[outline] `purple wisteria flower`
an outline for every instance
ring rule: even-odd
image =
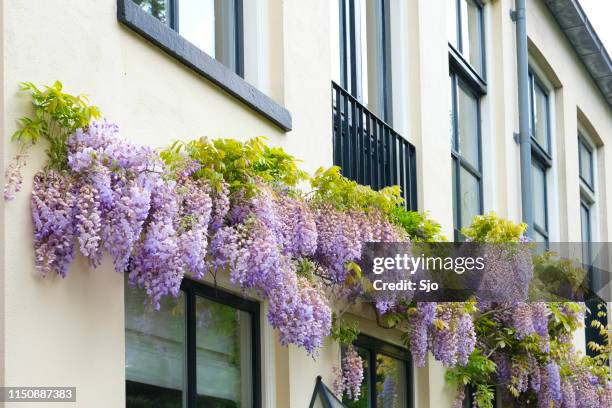
[[[75,236],[74,219],[74,200],[72,180],[66,173],[60,173],[54,170],[40,171],[35,175],[31,201],[31,208],[34,231],[35,264],[39,273],[44,276],[54,272],[63,277],[67,275],[70,264],[74,257],[74,240]]]

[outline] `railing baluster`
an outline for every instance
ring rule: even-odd
[[[371,121],[371,117],[369,111],[365,110],[366,127],[366,131],[364,137],[364,144],[365,148],[364,155],[365,173],[365,177],[363,181],[365,185],[371,185],[372,179],[372,156]]]
[[[349,165],[351,169],[352,179],[358,179],[358,162],[359,148],[358,131],[357,108],[357,104],[353,102],[351,105],[351,131],[350,138],[351,142],[350,157],[350,161]]]
[[[372,118],[373,130],[373,142],[374,148],[372,157],[373,169],[373,178],[371,183],[371,187],[377,190],[379,185],[379,149],[378,127],[378,122],[376,118]]]
[[[358,168],[357,179],[362,181],[365,177],[365,158],[366,150],[364,134],[364,117],[363,107],[358,106],[358,130],[357,137],[359,144],[359,148],[358,153],[356,157],[358,162]]]
[[[406,208],[409,208],[409,191],[405,188],[407,187],[405,171],[406,171],[405,158],[405,148],[406,146],[402,139],[399,142],[399,184],[402,191],[402,194],[405,200],[405,204]]]
[[[334,142],[334,163],[341,163],[341,149],[342,127],[341,99],[341,90],[334,85],[332,92],[333,98],[335,95],[335,100],[332,100],[333,110],[333,118],[334,122],[333,126]]]
[[[347,177],[351,178],[350,173],[350,169],[349,165],[350,161],[349,153],[350,145],[350,139],[349,135],[350,129],[349,102],[348,95],[344,95],[344,105],[343,103],[344,113],[343,130],[342,134],[343,138],[342,149],[342,159],[340,165],[342,169],[342,173]]]

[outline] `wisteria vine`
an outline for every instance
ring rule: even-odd
[[[21,173],[28,148],[42,137],[50,141],[49,164],[34,176],[31,199],[36,268],[43,277],[54,273],[66,278],[77,251],[95,268],[101,264],[105,252],[109,254],[117,273],[129,273],[129,283],[144,290],[151,305],[158,309],[163,296],[177,296],[185,275],[195,280],[228,272],[231,283],[268,301],[268,321],[278,332],[282,345],[295,344],[316,357],[326,335],[350,344],[356,331],[342,329],[340,319],[333,315],[334,301],[352,302],[367,289],[357,264],[363,242],[439,241],[439,226],[422,215],[403,210],[398,187],[390,187],[377,192],[342,177],[337,168],[321,170],[310,179],[312,191],[306,195],[296,186],[308,177],[297,168],[294,158],[278,148],[267,147],[260,138],[241,143],[232,139],[179,142],[160,152],[132,143],[120,136],[117,124],[97,119],[99,112],[82,98],[64,94],[59,83],[41,90],[27,82],[22,88],[31,93],[36,111],[35,119],[24,118],[14,138],[21,143],[19,153],[6,170],[5,200],[12,200],[24,181]],[[457,303],[407,302],[397,298],[376,302],[377,313],[401,330],[417,366],[425,365],[429,354],[448,368],[448,379],[458,387],[456,405],[460,405],[465,395],[464,385],[472,385],[476,407],[491,407],[495,387],[501,387],[504,397],[541,407],[584,407],[611,406],[612,385],[605,358],[581,358],[572,347],[571,335],[583,321],[584,305],[568,303],[472,302]],[[478,218],[463,234],[476,242],[522,241],[524,227],[489,215]],[[349,399],[359,399],[364,364],[353,346],[347,346],[334,388]],[[508,283],[514,293],[525,293],[532,271],[531,261],[517,256],[521,276]],[[506,278],[503,269],[491,274],[497,283]],[[600,355],[610,354],[609,345],[599,345]]]

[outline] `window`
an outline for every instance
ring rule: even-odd
[[[242,37],[242,0],[132,0],[144,10],[177,32],[183,37],[202,50],[225,65],[240,76],[244,76]]]
[[[549,93],[534,73],[530,71],[529,78],[530,129],[532,150],[532,181],[534,228],[534,238],[536,242],[549,243],[549,221],[548,196],[549,192],[548,179],[548,174],[552,164],[550,120]]]
[[[339,49],[339,58],[333,56],[334,64],[334,80],[371,111],[388,123],[392,123],[391,112],[391,76],[389,16],[390,0],[336,0],[338,8],[337,30]]]
[[[484,47],[482,3],[478,0],[447,0],[447,24],[448,40],[450,45],[459,52],[477,74],[484,77]]]
[[[347,408],[384,408],[388,407],[401,408],[412,407],[412,382],[411,359],[408,351],[402,348],[385,343],[369,336],[361,335],[354,344],[355,349],[364,361],[364,379],[362,386],[359,401],[343,401]]]
[[[484,79],[484,53],[482,3],[478,0],[447,0],[447,29],[449,41],[449,69],[450,99],[449,108],[452,167],[453,218],[456,240],[462,240],[461,229],[471,224],[473,217],[483,212],[483,190],[481,120],[480,100],[482,95],[486,94],[486,83]]]
[[[578,148],[579,176],[580,190],[580,216],[583,266],[587,269],[589,289],[595,290],[601,286],[601,282],[593,281],[598,278],[594,273],[593,263],[595,259],[593,244],[595,236],[596,193],[595,189],[596,183],[595,168],[594,164],[595,160],[594,155],[596,148],[590,139],[584,134],[579,131],[577,140]],[[605,326],[607,322],[607,304],[600,299],[594,297],[586,302],[588,311],[585,315],[585,337],[587,345],[586,354],[593,357],[597,354],[587,346],[589,342],[595,342],[602,345],[605,340],[597,329],[591,326],[592,321],[597,320]]]
[[[154,311],[145,305],[143,291],[131,289],[126,285],[125,293],[126,383],[126,404],[127,408],[157,406],[167,408],[221,407],[234,408],[258,407],[260,392],[258,318],[258,304],[192,281],[184,280],[178,299],[168,298],[162,300],[160,311]]]
[[[579,175],[580,179],[589,190],[594,191],[594,183],[593,154],[593,150],[592,148],[585,138],[580,133],[578,138],[579,154]]]
[[[470,224],[474,216],[483,213],[482,186],[481,146],[479,96],[471,90],[459,75],[452,73],[450,77],[451,99],[450,107],[452,168],[454,223],[456,239],[460,239],[460,230]]]

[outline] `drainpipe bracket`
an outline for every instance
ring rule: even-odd
[[[520,134],[515,132],[513,134],[513,140],[514,140],[516,144],[520,144]]]
[[[519,9],[518,11],[513,9],[512,8],[509,12],[511,20],[514,22],[515,22],[520,18],[525,18],[525,10],[523,9]]]
[[[509,12],[510,17],[513,22],[516,22],[517,18],[517,14],[516,10],[511,9]]]

